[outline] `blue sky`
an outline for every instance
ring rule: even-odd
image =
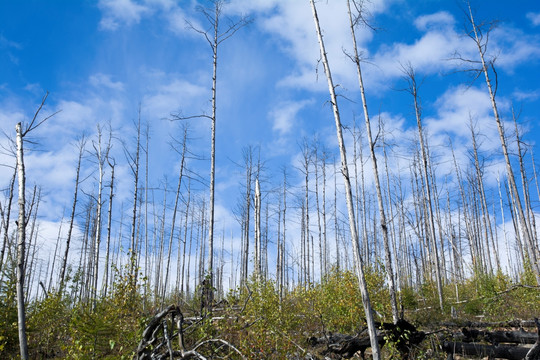
[[[210,112],[212,58],[210,50],[203,38],[186,27],[186,19],[202,29],[208,27],[195,8],[208,3],[193,1],[152,0],[0,1],[0,129],[13,138],[15,123],[30,120],[46,90],[50,93],[43,115],[62,110],[34,132],[27,159],[28,183],[41,185],[44,194],[43,243],[48,243],[47,229],[55,239],[55,228],[71,203],[77,138],[84,134],[95,140],[96,125],[111,123],[115,136],[133,150],[134,124],[140,102],[142,122],[150,124],[150,187],[162,187],[166,177],[171,189],[176,180],[179,155],[170,149],[171,137],[181,137],[180,124],[168,120],[172,112],[193,115]],[[225,11],[234,22],[243,13],[254,21],[221,45],[218,66],[217,161],[217,184],[218,228],[231,229],[239,237],[233,210],[240,195],[242,148],[248,145],[258,146],[267,169],[267,190],[279,187],[281,166],[290,167],[292,186],[302,183],[296,171],[302,138],[312,139],[316,135],[331,152],[337,152],[335,129],[322,65],[318,65],[319,50],[308,0],[231,0]],[[466,163],[470,144],[469,115],[483,135],[481,147],[488,160],[487,181],[494,186],[497,174],[504,174],[488,96],[482,76],[472,84],[468,75],[456,71],[463,67],[451,59],[456,50],[465,57],[477,59],[473,41],[464,35],[464,2],[443,0],[372,0],[369,6],[374,30],[358,28],[357,39],[366,60],[363,70],[371,116],[383,118],[388,139],[395,145],[391,162],[392,170],[407,169],[408,153],[416,130],[411,98],[405,91],[400,64],[412,63],[422,83],[420,90],[425,126],[441,178],[453,171],[447,141],[451,138],[460,162]],[[499,77],[498,102],[505,120],[510,120],[512,105],[521,111],[520,119],[527,141],[534,150],[540,130],[537,118],[540,105],[540,5],[538,1],[508,1],[472,2],[478,20],[501,20],[490,38],[489,56],[497,56],[496,65]],[[333,74],[339,92],[344,125],[351,128],[353,116],[362,116],[355,68],[343,51],[352,51],[344,0],[327,0],[317,4]],[[119,164],[117,202],[129,203],[132,179],[118,139],[112,149]],[[191,122],[191,150],[199,156],[209,158],[210,123],[203,119]],[[190,167],[202,177],[209,171],[209,161],[191,161]],[[0,174],[0,184],[7,184],[12,171],[5,167]],[[91,155],[87,155],[84,175],[92,177]],[[4,152],[0,157],[1,164],[13,165],[13,158]],[[352,146],[349,135],[346,146]]]

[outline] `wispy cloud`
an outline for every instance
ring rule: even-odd
[[[295,123],[295,119],[299,111],[307,105],[312,103],[314,101],[308,100],[293,102],[288,101],[280,104],[272,111],[270,115],[272,120],[273,126],[273,130],[278,132],[282,136],[289,133],[293,128]]]
[[[533,26],[539,26],[540,24],[540,13],[539,13],[530,12],[526,14],[527,20],[528,18],[531,22]]]
[[[449,12],[445,11],[441,11],[436,13],[420,16],[414,20],[414,24],[417,28],[422,31],[426,31],[436,29],[444,29],[451,28],[455,25],[455,20],[453,16]]]
[[[103,87],[111,89],[120,91],[124,90],[124,86],[122,82],[118,81],[114,81],[112,80],[110,75],[103,74],[101,73],[96,73],[98,74],[91,75],[89,79],[90,84],[95,87]]]
[[[100,22],[100,28],[106,30],[116,30],[121,24],[130,25],[139,23],[143,15],[144,15],[150,12],[150,8],[145,5],[138,3],[133,0],[99,0],[98,7],[103,11],[103,17]]]

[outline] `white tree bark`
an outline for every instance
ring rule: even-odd
[[[385,264],[390,293],[392,314],[394,323],[398,322],[398,312],[396,294],[396,290],[389,241],[388,230],[385,213],[379,176],[378,171],[377,161],[375,153],[375,145],[373,141],[369,116],[365,94],[358,52],[351,11],[350,10],[350,1],[347,2],[354,53],[354,61],[356,65],[365,119],[368,142],[371,156],[378,202],[380,222],[383,238],[383,242],[385,257]]]
[[[345,185],[346,200],[349,219],[349,224],[358,280],[359,280],[361,294],[372,349],[373,359],[380,360],[380,353],[375,324],[363,268],[364,266],[359,247],[353,203],[352,193],[348,169],[345,145],[343,139],[342,128],[336,94],[326,53],[320,27],[314,0],[310,0],[314,20],[323,64],[328,84],[337,133],[337,138],[340,151],[341,163],[341,170]]]
[[[17,263],[17,281],[16,286],[18,317],[18,324],[19,342],[21,359],[28,360],[28,350],[26,328],[26,317],[24,299],[25,247],[26,236],[25,193],[25,175],[24,158],[22,125],[19,122],[16,126],[17,163],[18,177],[18,200],[19,212],[17,225],[18,225]]]

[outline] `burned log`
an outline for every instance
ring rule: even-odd
[[[537,327],[537,340],[532,348],[530,349],[525,358],[525,360],[540,360],[540,322],[537,317],[536,319],[535,317],[534,321]]]
[[[505,359],[512,360],[523,360],[529,351],[529,348],[514,346],[507,346],[485,345],[474,343],[451,342],[445,341],[442,345],[442,350],[446,352],[449,356],[458,355],[466,355],[478,357],[484,357]]]
[[[400,353],[402,359],[408,359],[411,347],[420,344],[427,335],[422,331],[418,331],[415,326],[400,318],[396,324],[390,323],[377,324],[379,329],[377,336],[377,341],[382,348],[387,342],[391,342]],[[350,358],[359,352],[363,359],[366,350],[371,346],[369,336],[361,333],[359,336],[355,336],[340,334],[331,334],[321,337],[311,337],[308,341],[312,346],[321,345],[326,345],[325,355],[330,353],[339,355],[345,358]]]
[[[493,345],[497,345],[501,343],[531,344],[533,344],[537,341],[538,337],[537,333],[527,332],[522,330],[518,331],[487,331],[472,329],[463,328],[462,333],[464,337],[460,341],[469,343],[472,342],[485,341]]]
[[[185,328],[185,320],[183,314],[176,305],[171,305],[151,319],[143,332],[141,341],[138,346],[135,359],[140,360],[159,360],[188,359],[192,358],[197,359],[205,359],[209,357],[203,355],[204,351],[208,352],[216,356],[226,358],[236,358],[245,359],[241,352],[230,343],[222,339],[207,339],[194,343],[189,351],[186,347],[185,337],[186,333]]]

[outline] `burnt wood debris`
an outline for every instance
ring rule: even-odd
[[[440,354],[446,353],[447,359],[455,359],[457,355],[461,359],[489,358],[487,359],[536,360],[540,359],[540,323],[537,318],[532,321],[514,321],[503,323],[478,323],[469,322],[463,323],[459,331],[452,331],[461,325],[453,323],[440,323],[440,329],[429,332],[418,330],[416,326],[403,319],[399,319],[396,323],[377,323],[377,340],[380,347],[391,346],[393,350],[393,358],[406,359],[414,359],[414,349],[419,347],[422,342],[430,336],[436,338],[440,346]],[[203,316],[197,317],[185,317],[177,305],[171,305],[150,319],[144,331],[134,358],[139,360],[162,359],[211,359],[218,358],[245,359],[246,357],[230,342],[217,338],[211,338],[193,344],[186,338],[206,321],[213,322],[211,318]],[[309,337],[307,341],[308,347],[295,354],[290,354],[290,359],[329,359],[370,358],[371,344],[366,328],[355,336],[346,334],[330,333]],[[536,334],[523,328],[537,326]],[[489,328],[502,328],[505,327],[512,330],[485,330]]]

